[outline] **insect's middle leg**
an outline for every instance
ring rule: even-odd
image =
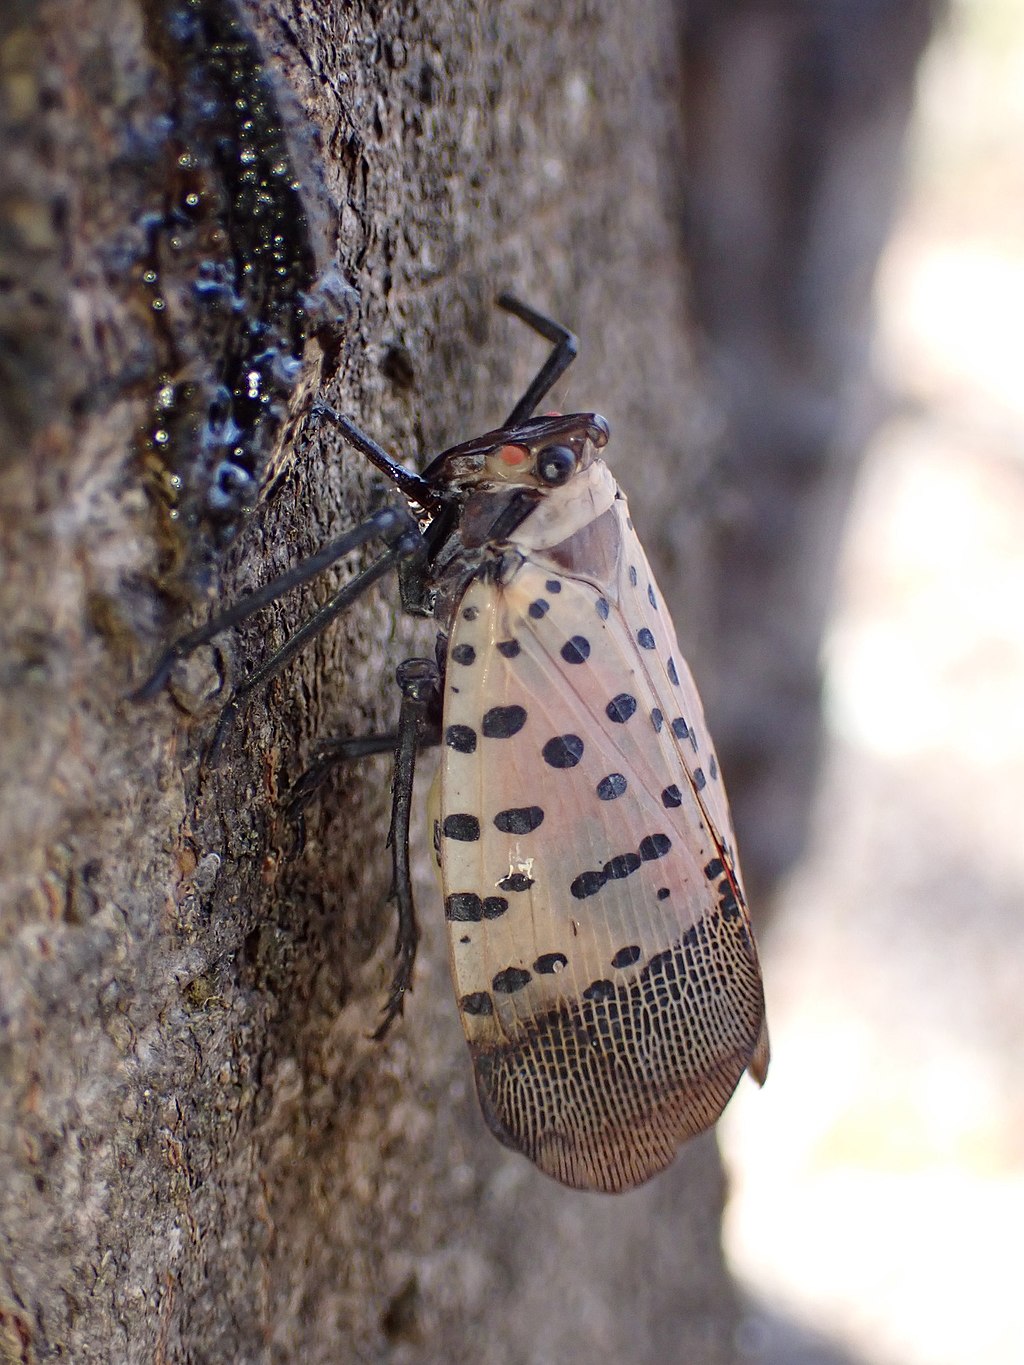
[[[253,692],[275,677],[307,643],[321,633],[378,580],[397,568],[405,561],[425,551],[424,540],[411,514],[403,513],[407,520],[402,531],[392,542],[389,549],[360,574],[345,585],[322,607],[306,620],[292,636],[269,658],[238,684],[231,698],[224,707],[217,724],[209,755],[215,757],[229,728]]]
[[[389,547],[389,554],[382,557],[384,562],[393,554],[395,559],[371,575],[366,586],[394,564],[415,554],[423,547],[423,539],[415,519],[406,508],[386,506],[366,521],[341,535],[295,567],[240,599],[196,629],[179,637],[167,647],[149,677],[131,695],[131,701],[151,700],[166,683],[176,662],[225,631],[243,622],[258,611],[312,578],[370,540],[381,537]],[[359,595],[355,585],[362,583],[377,565],[373,567],[342,590],[349,593],[345,605]]]

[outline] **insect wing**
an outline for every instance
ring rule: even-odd
[[[640,1183],[670,1163],[681,1141],[714,1123],[758,1045],[764,1010],[758,967],[732,851],[732,833],[720,777],[708,777],[712,756],[697,695],[639,545],[627,524],[624,500],[616,507],[622,548],[613,592],[528,559],[508,582],[475,579],[460,603],[451,635],[446,681],[438,843],[453,975],[485,1117],[498,1137],[569,1186],[617,1191]]]
[[[693,675],[680,650],[673,623],[666,610],[642,546],[636,536],[623,500],[617,508],[624,551],[618,577],[619,620],[639,646],[640,666],[648,678],[655,697],[666,762],[671,766],[676,759],[682,765],[699,812],[691,829],[710,831],[716,854],[703,868],[706,877],[713,883],[719,915],[734,922],[742,956],[752,961],[758,973],[757,1000],[761,1020],[747,1070],[760,1085],[766,1080],[770,1054],[758,960],[747,907],[728,798]]]

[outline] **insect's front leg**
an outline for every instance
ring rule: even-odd
[[[395,767],[392,791],[392,816],[388,839],[392,851],[393,877],[390,898],[396,902],[398,921],[395,946],[396,967],[382,1022],[374,1034],[376,1040],[382,1039],[403,1009],[405,992],[410,988],[419,936],[412,890],[409,848],[409,839],[416,753],[423,744],[430,721],[438,714],[441,687],[439,669],[432,660],[416,658],[401,663],[396,674],[402,697],[395,754]]]
[[[550,390],[575,358],[578,350],[578,340],[572,332],[552,319],[538,312],[508,293],[502,293],[497,300],[498,306],[522,320],[541,336],[553,343],[553,350],[523,395],[514,407],[506,420],[505,425],[511,427],[530,417],[539,403]]]

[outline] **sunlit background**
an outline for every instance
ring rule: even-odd
[[[867,458],[848,533],[840,600],[825,652],[830,744],[808,857],[785,889],[776,925],[763,946],[775,1060],[765,1091],[744,1087],[722,1133],[735,1186],[727,1230],[730,1259],[755,1303],[811,1328],[863,1365],[1022,1365],[1024,1361],[1024,5],[1018,0],[959,0],[923,68],[907,199],[879,277],[877,367],[893,406]],[[748,1350],[761,1355],[754,1315]]]

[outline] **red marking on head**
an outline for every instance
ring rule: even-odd
[[[520,465],[529,459],[529,453],[524,447],[512,444],[503,446],[499,451],[498,455],[502,462],[511,467]]]

